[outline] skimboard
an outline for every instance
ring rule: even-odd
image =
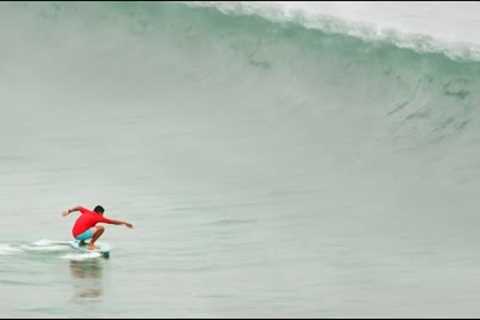
[[[106,258],[110,256],[110,247],[107,243],[96,242],[95,245],[97,248],[94,250],[87,250],[88,242],[81,242],[77,240],[72,240],[74,241],[69,241],[69,245],[76,250],[86,253],[98,253],[102,256]]]

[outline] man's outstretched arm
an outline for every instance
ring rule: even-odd
[[[133,225],[127,222],[120,220],[109,219],[105,218],[102,222],[110,224],[119,225],[124,225],[131,229],[133,228]]]
[[[69,214],[73,212],[78,211],[81,209],[81,206],[76,206],[76,207],[68,209],[64,211],[63,210],[62,216],[65,217],[69,215]]]

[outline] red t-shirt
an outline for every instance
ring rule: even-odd
[[[73,236],[76,237],[86,231],[90,228],[94,226],[98,223],[102,223],[113,224],[112,220],[106,218],[102,215],[95,212],[82,207],[81,206],[79,210],[81,215],[76,221],[73,227],[72,232]]]

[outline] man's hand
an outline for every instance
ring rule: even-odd
[[[69,209],[67,209],[62,212],[62,216],[65,217],[72,213],[73,212],[79,211],[83,208],[81,206],[77,206]]]
[[[125,227],[126,226],[131,229],[133,229],[133,225],[129,223],[125,223]]]

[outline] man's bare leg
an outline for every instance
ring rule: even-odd
[[[104,232],[104,227],[102,226],[96,226],[95,229],[96,229],[93,235],[91,240],[90,241],[88,246],[88,250],[95,250],[96,248],[95,243],[100,237]]]

